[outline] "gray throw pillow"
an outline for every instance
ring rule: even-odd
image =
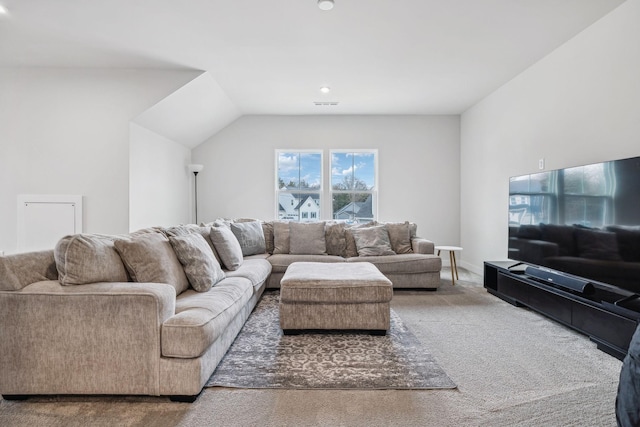
[[[189,224],[185,225],[182,225],[166,228],[163,233],[168,237],[175,236],[179,236],[192,233],[199,233],[205,240],[211,249],[218,263],[220,263],[219,257],[215,250],[213,243],[210,236],[210,226],[202,225],[199,226],[195,224]]]
[[[199,292],[206,292],[217,283],[225,278],[225,274],[222,270],[220,265],[216,260],[211,249],[204,238],[198,233],[190,233],[182,235],[169,237],[170,242],[178,258],[184,269],[185,273],[192,288]]]
[[[412,253],[410,224],[407,220],[403,223],[386,223],[385,226],[389,235],[390,240],[393,251],[398,254],[403,254]]]
[[[358,253],[355,240],[353,234],[353,230],[357,228],[369,227],[373,226],[377,224],[375,221],[371,221],[371,222],[363,224],[357,224],[345,227],[345,238],[346,242],[345,257],[357,257]]]
[[[237,239],[231,230],[231,229],[224,225],[219,226],[213,226],[210,231],[211,239],[220,258],[226,269],[233,271],[238,269],[243,263],[242,249]]]
[[[63,237],[56,245],[54,252],[59,281],[63,285],[77,285],[101,282],[129,282],[129,276],[121,258],[114,246],[115,236],[88,234],[77,234]]]
[[[278,221],[274,221],[273,225],[274,241],[274,247],[273,254],[288,254],[290,249],[289,230],[289,222]]]
[[[266,249],[265,238],[262,226],[259,221],[251,221],[249,222],[244,222],[232,223],[230,226],[231,230],[240,244],[243,256],[247,256],[265,253]]]
[[[301,255],[326,255],[325,230],[325,222],[303,223],[289,222],[289,253]]]
[[[137,282],[166,283],[174,287],[177,295],[188,289],[189,283],[182,266],[175,253],[167,237],[163,234],[157,232],[133,235],[128,238],[115,240],[114,245],[133,280]]]
[[[368,256],[394,255],[395,253],[392,249],[388,233],[386,228],[383,224],[377,226],[352,229],[359,256],[363,257]]]

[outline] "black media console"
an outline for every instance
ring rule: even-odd
[[[617,358],[622,360],[628,351],[629,343],[640,319],[640,295],[613,286],[597,283],[579,284],[580,278],[550,271],[548,278],[539,269],[517,261],[490,261],[484,263],[484,287],[492,294],[516,306],[526,306],[548,317],[589,336],[599,349]]]

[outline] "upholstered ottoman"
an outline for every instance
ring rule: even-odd
[[[392,283],[372,264],[367,262],[353,263],[337,263],[295,262],[288,267],[281,281],[279,310],[280,316],[280,326],[285,334],[298,333],[303,330],[369,330],[374,333],[384,335],[390,326],[390,302],[393,296]]]

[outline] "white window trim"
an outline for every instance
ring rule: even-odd
[[[328,179],[326,187],[328,190],[327,198],[331,202],[326,204],[328,211],[325,217],[328,218],[333,219],[333,193],[354,193],[350,191],[333,190],[331,183],[331,173],[333,154],[336,153],[374,153],[374,184],[372,189],[366,192],[372,194],[372,211],[374,220],[379,218],[378,211],[378,187],[379,179],[378,154],[378,149],[333,149],[329,151],[329,161],[327,167],[327,177]]]
[[[320,209],[320,218],[316,218],[317,221],[321,221],[324,216],[325,204],[326,197],[324,193],[326,176],[325,171],[325,161],[324,150],[320,149],[276,149],[275,152],[274,172],[275,202],[274,210],[275,214],[274,218],[279,219],[279,195],[281,191],[278,186],[278,179],[279,175],[278,171],[279,161],[279,157],[281,153],[301,153],[320,154],[320,174],[321,172],[320,187],[318,190],[311,190],[307,192],[319,193]]]

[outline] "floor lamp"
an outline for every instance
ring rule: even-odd
[[[194,174],[194,186],[195,214],[195,223],[198,224],[198,205],[197,200],[198,202],[197,181],[197,177],[198,173],[202,171],[204,167],[204,165],[200,164],[189,164],[188,166],[188,170]]]

